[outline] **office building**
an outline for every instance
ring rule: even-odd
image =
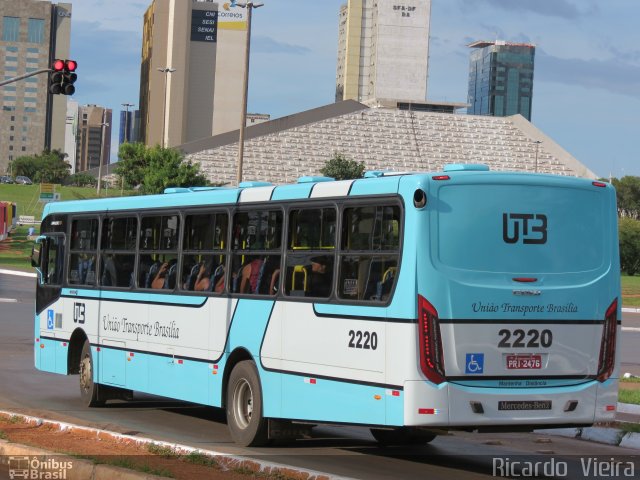
[[[336,101],[346,100],[350,99],[366,103],[371,100],[393,100],[407,102],[424,102],[427,97],[427,88],[431,0],[413,0],[406,2],[400,2],[396,0],[350,0],[340,8],[339,19],[338,60],[336,79]]]
[[[99,167],[100,164],[107,165],[110,163],[110,157],[111,147],[110,142],[111,136],[112,110],[96,105],[89,105],[85,106],[80,106],[78,110],[78,124],[77,139],[76,172],[83,172],[93,168]]]
[[[33,0],[0,0],[0,79],[6,80],[50,67],[54,58],[66,59],[69,55],[72,5],[68,3],[53,4],[49,1]],[[65,150],[66,106],[66,97],[48,95],[48,75],[41,74],[0,87],[0,172],[5,172],[9,162],[21,156],[39,154],[45,149]]]
[[[154,0],[144,15],[140,97],[141,124],[140,129],[141,141],[148,145],[176,146],[188,142],[239,128],[241,122],[242,92],[247,31],[246,10],[236,6],[234,2],[219,2],[188,0]]]
[[[530,121],[531,117],[533,88],[535,46],[531,44],[513,43],[502,41],[477,41],[468,46],[473,49],[470,56],[468,102],[470,106],[467,113],[476,115],[509,116],[516,114],[520,114]]]
[[[139,142],[140,122],[140,110],[124,111],[120,111],[119,143],[119,145],[126,142],[131,143]]]

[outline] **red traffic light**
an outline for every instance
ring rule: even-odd
[[[65,62],[63,60],[57,59],[52,63],[52,69],[57,72],[60,71],[64,70],[65,66]]]
[[[66,60],[65,63],[65,67],[66,71],[70,72],[74,72],[77,68],[77,62],[74,60]]]

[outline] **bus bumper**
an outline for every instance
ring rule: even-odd
[[[614,419],[617,402],[618,379],[611,379],[603,383],[591,381],[578,385],[537,388],[498,388],[476,387],[447,383],[438,386],[422,381],[407,381],[404,386],[405,404],[404,425],[409,426],[452,427],[526,425],[583,425],[603,421],[610,421]]]

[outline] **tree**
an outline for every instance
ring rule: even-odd
[[[620,254],[621,270],[632,276],[640,270],[640,221],[629,218],[619,218],[619,234]]]
[[[92,187],[97,185],[97,179],[91,175],[83,172],[79,172],[72,175],[67,178],[65,183],[68,185],[72,185],[80,187],[84,187],[87,186]]]
[[[147,150],[145,157],[147,165],[143,170],[143,177],[141,185],[142,192],[146,194],[153,194],[162,193],[166,187],[176,187],[207,186],[209,183],[206,177],[200,173],[199,165],[184,161],[183,154],[174,149],[166,148],[156,146]]]
[[[346,158],[342,153],[335,152],[332,157],[326,162],[324,167],[320,171],[321,174],[325,176],[334,178],[337,180],[342,180],[362,178],[365,170],[365,166],[364,162],[359,162]]]
[[[120,176],[121,180],[124,179],[125,186],[132,187],[136,187],[142,184],[145,170],[148,166],[147,147],[142,143],[123,143],[120,147],[118,154],[120,159],[115,168],[115,173]]]
[[[636,219],[640,219],[640,177],[632,176],[626,176],[621,179],[613,179],[612,183],[616,190],[617,194],[618,212],[620,216]]]
[[[70,166],[65,160],[67,155],[57,150],[50,151],[46,150],[39,155],[27,156],[21,156],[12,162],[11,167],[14,176],[21,175],[29,177],[33,181],[37,183],[62,183],[69,175]]]
[[[162,193],[166,187],[180,187],[203,186],[209,185],[207,178],[201,174],[199,165],[184,161],[183,153],[174,149],[157,146],[150,148],[141,143],[126,143],[121,145],[119,152],[120,160],[117,165],[115,171],[128,187],[139,187],[142,193],[149,194]]]

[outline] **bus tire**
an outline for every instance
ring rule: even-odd
[[[384,429],[370,429],[373,436],[378,443],[385,446],[398,445],[423,445],[429,443],[438,436],[432,433],[408,427],[401,427],[399,428],[390,430]]]
[[[230,375],[226,393],[226,408],[227,422],[233,441],[242,446],[258,446],[265,445],[268,440],[267,420],[263,416],[263,402],[261,385],[256,365],[253,361],[247,360],[238,363],[233,369]]]
[[[80,391],[82,403],[87,407],[96,407],[103,406],[106,402],[99,396],[99,386],[93,380],[93,376],[95,365],[92,357],[91,346],[89,340],[85,340],[80,358],[79,372],[80,382]]]

